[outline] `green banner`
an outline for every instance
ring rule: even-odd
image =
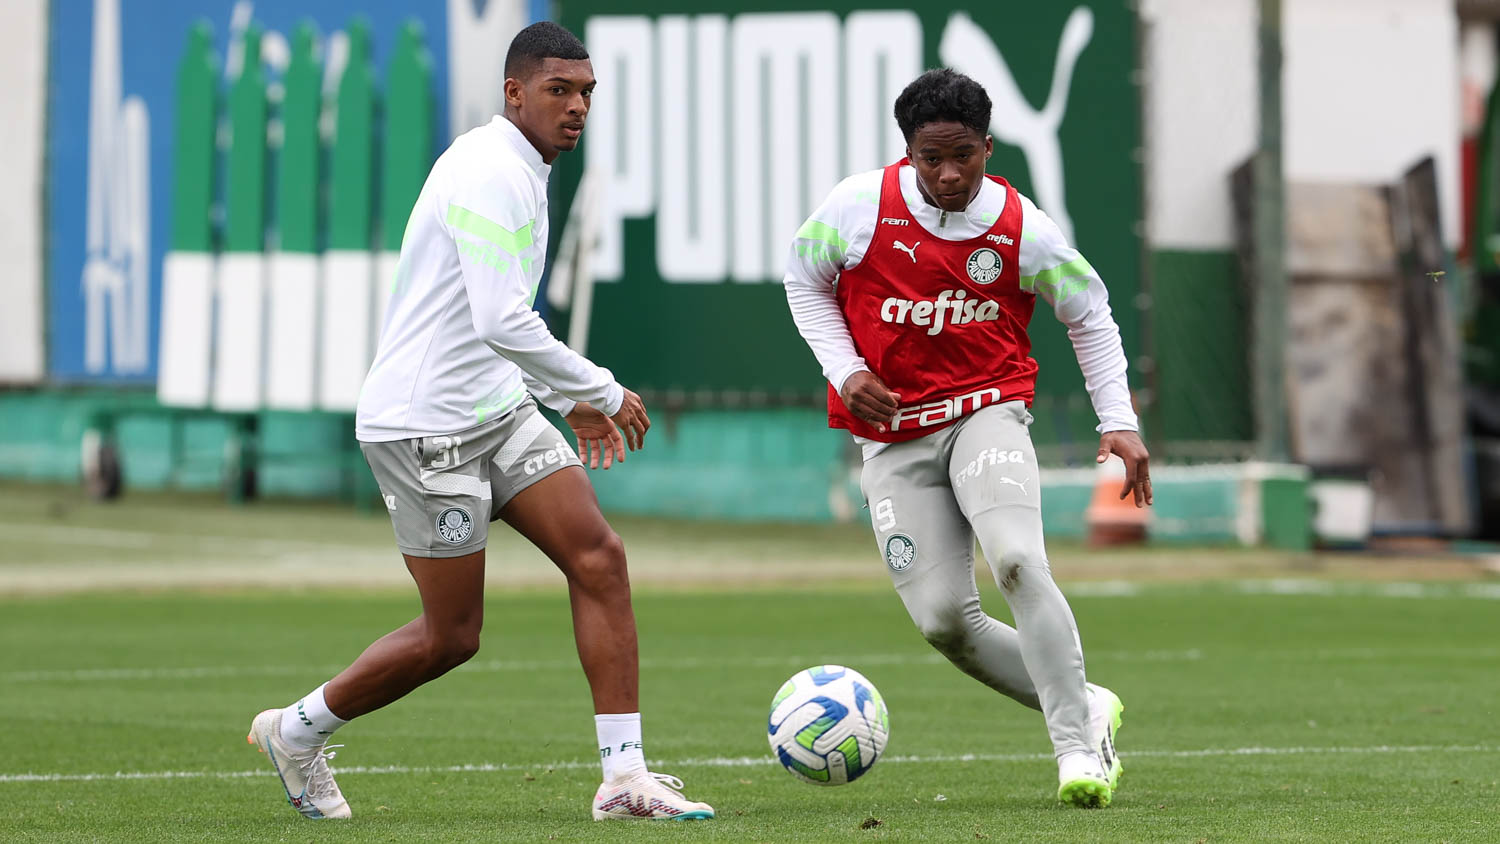
[[[967,10],[932,7],[867,9],[875,3],[774,4],[704,0],[692,3],[630,0],[571,0],[561,5],[561,22],[586,40],[599,81],[581,153],[559,158],[554,219],[564,219],[585,166],[600,196],[598,245],[591,262],[596,282],[588,352],[634,389],[766,393],[773,397],[814,396],[823,388],[818,366],[795,330],[780,285],[790,237],[839,179],[901,158],[905,146],[892,116],[894,98],[923,69],[948,65],[979,79],[994,100],[992,172],[1005,176],[1059,221],[1106,280],[1131,353],[1138,345],[1136,306],[1140,271],[1139,97],[1134,83],[1136,21],[1125,0],[1089,0],[1068,4],[978,4]],[[1039,308],[1033,334],[1036,356],[1043,363],[1040,404],[1067,395],[1067,417],[1092,418],[1080,379],[1064,330],[1046,308]]]

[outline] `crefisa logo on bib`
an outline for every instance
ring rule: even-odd
[[[436,526],[439,537],[449,544],[458,545],[468,540],[472,534],[473,526],[472,518],[465,509],[457,507],[450,507],[440,513],[436,522]]]
[[[999,255],[994,249],[983,247],[976,250],[969,256],[966,265],[968,275],[975,283],[985,285],[992,283],[1001,275],[1003,263]]]

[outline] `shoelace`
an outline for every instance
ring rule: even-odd
[[[686,799],[680,790],[685,787],[683,781],[672,775],[653,772],[649,772],[649,776],[656,780],[659,784],[671,791],[679,798]]]
[[[332,775],[327,763],[336,757],[335,749],[344,745],[328,745],[316,751],[304,760],[299,760],[299,766],[307,779],[307,796],[311,798],[319,798],[331,795],[336,788]]]

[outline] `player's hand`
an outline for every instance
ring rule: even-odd
[[[1154,503],[1148,465],[1149,454],[1138,433],[1131,431],[1113,431],[1102,434],[1096,462],[1103,464],[1112,453],[1119,456],[1125,464],[1126,478],[1119,496],[1122,501],[1133,492],[1135,505],[1139,508]]]
[[[849,376],[844,383],[841,392],[841,398],[848,409],[858,418],[875,427],[877,431],[885,432],[888,425],[899,408],[900,396],[891,390],[872,372],[861,370]]]
[[[611,419],[624,435],[626,443],[630,450],[636,450],[642,447],[645,435],[650,426],[650,421],[641,398],[631,390],[624,388],[624,399],[619,410]]]
[[[627,456],[622,435],[614,423],[602,412],[585,403],[578,403],[573,411],[566,416],[565,420],[575,433],[579,458],[591,469],[608,468],[616,461],[623,462]]]

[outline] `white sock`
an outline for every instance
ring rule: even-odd
[[[642,749],[640,713],[623,714],[602,714],[595,717],[597,733],[604,779],[610,781],[620,776],[647,770]]]
[[[333,732],[348,722],[339,718],[329,710],[324,698],[325,683],[294,704],[283,709],[283,717],[281,723],[281,733],[283,740],[302,747],[318,747],[324,744]]]

